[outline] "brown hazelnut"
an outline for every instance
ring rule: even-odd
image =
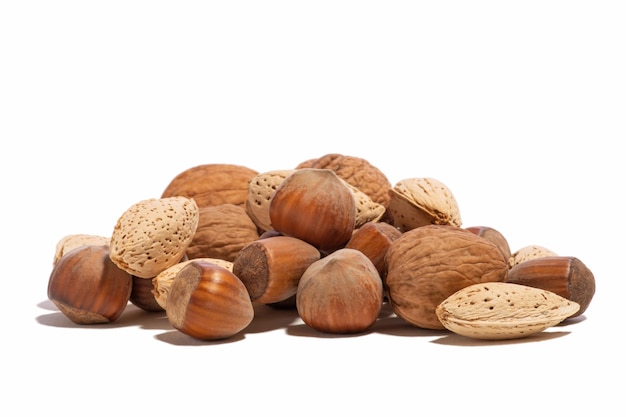
[[[130,297],[130,302],[137,307],[148,312],[165,312],[164,308],[158,303],[154,295],[154,288],[153,279],[145,278],[141,278],[136,276],[132,276],[132,289]]]
[[[342,333],[346,334],[366,331],[375,322],[382,308],[383,296],[383,288],[382,281],[374,265],[369,258],[359,251],[354,249],[342,248],[311,264],[301,277],[296,294],[296,307],[299,315],[305,324],[319,331],[329,333]]]
[[[77,324],[92,324],[111,323],[118,319],[125,309],[129,301],[132,288],[132,278],[130,274],[116,266],[109,257],[109,247],[105,245],[85,245],[76,248],[66,253],[55,263],[48,282],[48,297],[59,309],[64,315]]]
[[[297,170],[283,180],[275,192],[270,203],[269,213],[272,226],[275,230],[285,235],[294,237],[302,240],[325,252],[333,251],[343,246],[350,238],[355,227],[356,217],[356,205],[353,194],[333,171],[326,169],[315,169],[311,168]]]
[[[401,236],[402,232],[390,224],[383,222],[368,222],[354,232],[345,247],[358,250],[362,252],[372,261],[383,280],[386,273],[385,256],[389,247],[394,240]]]
[[[167,298],[166,313],[168,320],[173,327],[183,333],[200,340],[216,340],[228,338],[240,332],[250,324],[254,316],[253,306],[245,286],[234,274],[225,268],[209,262],[193,260],[179,271],[173,281]]]
[[[486,226],[471,226],[465,228],[479,236],[484,238],[492,242],[499,248],[503,255],[507,261],[511,256],[511,252],[510,247],[507,240],[503,234],[499,231],[492,227]]]
[[[318,249],[303,240],[288,236],[272,236],[250,243],[241,249],[233,263],[233,272],[245,285],[250,295],[252,301],[266,304],[280,302],[295,295],[300,278],[306,269],[314,262],[320,259],[321,254]]]
[[[595,279],[592,272],[580,259],[570,256],[543,256],[521,262],[512,267],[505,278],[505,282],[529,286],[553,292],[564,298],[579,304],[580,308],[573,317],[582,315],[588,307],[595,293]]]

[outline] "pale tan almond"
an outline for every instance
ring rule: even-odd
[[[578,303],[566,299],[552,292],[528,286],[502,282],[487,282],[489,283],[474,284],[460,290],[450,296],[437,306],[436,311],[437,316],[445,328],[457,334],[471,338],[489,340],[515,339],[529,336],[543,331],[560,323],[577,312],[580,307]]]
[[[539,245],[529,245],[523,247],[511,254],[508,261],[509,267],[511,268],[524,261],[544,257],[548,257],[557,256],[557,253],[549,249]]]
[[[143,278],[152,278],[165,269],[177,263],[184,257],[198,226],[199,218],[199,210],[195,200],[184,197],[170,197],[166,198],[143,200],[132,205],[119,217],[112,234],[110,245],[110,258],[118,267],[133,275]]]

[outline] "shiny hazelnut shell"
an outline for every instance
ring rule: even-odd
[[[167,298],[166,315],[171,325],[176,329],[194,338],[202,340],[220,340],[233,336],[249,325],[254,317],[253,305],[245,286],[232,272],[225,268],[206,261],[192,261],[178,272],[173,281]]]
[[[329,252],[342,247],[350,238],[355,227],[356,217],[356,204],[353,194],[332,170],[324,169],[305,168],[297,170],[284,179],[274,194],[270,203],[269,214],[272,227],[282,234],[301,239],[322,251]]]
[[[85,245],[74,249],[63,255],[55,264],[49,278],[48,287],[48,297],[67,318],[78,324],[97,324],[110,323],[116,321],[124,311],[129,301],[132,289],[132,276],[115,265],[109,257],[109,247],[105,245]]]

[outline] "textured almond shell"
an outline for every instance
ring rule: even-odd
[[[522,262],[538,258],[547,257],[557,256],[557,253],[549,249],[539,245],[529,245],[523,247],[512,253],[508,261],[510,269],[515,266]]]
[[[439,319],[445,328],[457,334],[476,339],[495,340],[523,338],[542,331],[558,324],[578,311],[580,305],[551,292],[523,285],[500,282],[475,284],[462,289],[452,295],[437,306],[436,312]]]
[[[268,231],[273,230],[270,219],[269,212],[270,202],[276,190],[285,178],[296,170],[275,170],[261,173],[252,178],[248,184],[248,193],[246,203],[246,209],[249,216],[261,231]]]
[[[58,241],[55,248],[55,257],[54,255],[53,265],[56,264],[63,255],[78,247],[86,245],[95,246],[108,246],[111,238],[97,235],[85,234],[72,234],[65,236]]]
[[[403,231],[430,224],[461,226],[462,222],[458,204],[450,189],[440,181],[432,178],[408,178],[398,182],[390,191],[389,211],[394,225],[398,227]]]
[[[179,262],[183,257],[196,231],[199,218],[199,210],[194,200],[183,197],[171,197],[165,198],[144,200],[134,204],[121,215],[116,224],[112,234],[110,246],[110,258],[117,266],[133,275],[143,278],[152,278],[162,271]]]

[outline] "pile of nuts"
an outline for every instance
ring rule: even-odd
[[[523,338],[583,314],[594,296],[595,282],[592,272],[576,257],[559,255],[536,244],[512,252],[504,235],[490,226],[463,227],[458,203],[446,185],[433,178],[406,178],[392,186],[385,174],[362,157],[329,154],[302,162],[291,169],[259,172],[244,166],[229,164],[206,164],[189,168],[172,179],[160,197],[137,202],[120,215],[110,236],[68,235],[58,241],[48,288],[48,297],[70,321],[79,324],[111,323],[120,317],[130,302],[146,312],[164,312],[173,328],[198,340],[221,340],[238,334],[254,320],[255,304],[295,309],[304,323],[317,331],[336,334],[362,333],[376,322],[385,303],[409,326],[453,332],[470,338],[490,340]]]

